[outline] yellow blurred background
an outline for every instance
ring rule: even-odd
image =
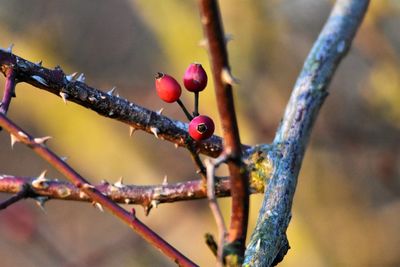
[[[368,14],[347,57],[340,66],[330,88],[330,94],[317,120],[301,171],[293,208],[293,217],[287,233],[291,247],[281,266],[400,266],[400,31],[400,2],[393,0],[372,1]],[[186,67],[193,61],[202,63],[209,73],[207,52],[199,46],[202,33],[195,1],[172,0],[90,1],[0,0],[0,46],[5,47],[14,42],[14,53],[31,61],[42,61],[47,69],[60,65],[66,73],[85,72],[87,84],[105,91],[116,85],[119,95],[154,111],[163,107],[165,115],[182,120],[186,119],[176,105],[168,105],[159,100],[154,89],[154,72],[167,72],[180,80]],[[332,1],[290,0],[255,1],[223,0],[221,6],[225,29],[233,38],[228,47],[233,73],[242,82],[235,88],[237,112],[243,144],[254,144],[271,142],[298,73],[331,8]],[[68,157],[68,162],[80,173],[95,184],[104,179],[114,183],[121,175],[128,184],[158,184],[166,174],[171,183],[197,178],[188,152],[139,131],[130,139],[127,126],[103,117],[72,103],[63,104],[60,98],[26,84],[19,84],[8,115],[25,129],[36,136],[50,135],[54,137],[49,144],[59,155]],[[108,213],[100,213],[89,204],[54,200],[46,203],[46,213],[38,209],[33,200],[27,200],[0,212],[0,266],[175,266],[171,262]],[[205,200],[161,205],[146,218],[141,207],[137,207],[139,217],[164,238],[201,266],[214,266],[215,259],[204,243],[203,236],[207,231],[216,234],[216,227]],[[9,137],[4,131],[0,133],[0,173],[34,177],[47,168],[50,177],[64,178],[25,146],[17,145],[11,151]],[[212,82],[200,98],[200,112],[213,117],[218,124]],[[262,197],[251,196],[250,234],[256,219]],[[229,199],[222,199],[220,203],[228,220],[230,206]],[[192,96],[186,93],[182,100],[192,108]]]

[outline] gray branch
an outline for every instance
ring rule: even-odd
[[[299,172],[312,127],[322,104],[328,94],[327,89],[338,65],[349,49],[352,41],[368,7],[369,0],[338,0],[335,5],[324,27],[307,58],[295,85],[281,124],[277,131],[272,151],[268,145],[268,156],[273,163],[273,173],[264,194],[264,200],[259,215],[256,227],[252,235],[245,254],[245,266],[272,266],[277,264],[284,256],[289,248],[286,232],[291,216],[291,208]],[[262,146],[257,149],[262,151],[266,149]]]

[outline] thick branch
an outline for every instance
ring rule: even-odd
[[[333,9],[330,16],[307,58],[302,71],[295,85],[281,124],[278,130],[274,141],[277,151],[270,152],[271,158],[275,158],[274,166],[274,173],[267,188],[257,224],[246,251],[245,264],[251,266],[270,266],[282,259],[288,248],[286,236],[286,231],[291,215],[291,208],[298,175],[307,143],[316,117],[328,93],[327,88],[339,63],[349,49],[355,34],[366,12],[369,2],[368,0],[338,0]]]
[[[52,151],[46,147],[42,141],[38,142],[37,140],[29,135],[16,125],[3,114],[0,113],[0,126],[10,133],[17,140],[23,143],[29,147],[61,173],[83,192],[89,196],[93,202],[97,203],[104,207],[129,226],[144,239],[162,252],[168,257],[181,266],[197,266],[154,232],[139,220],[135,215],[128,212],[99,191],[73,169]],[[45,182],[42,177],[41,181],[36,183],[45,187]]]
[[[238,261],[240,263],[244,254],[246,236],[248,220],[249,201],[248,182],[248,175],[243,167],[241,146],[239,133],[235,111],[231,84],[233,80],[230,71],[225,40],[225,36],[219,10],[218,1],[214,0],[199,0],[200,11],[204,34],[206,38],[210,56],[217,102],[220,117],[222,126],[224,142],[224,152],[228,157],[228,167],[231,180],[232,208],[231,221],[228,240],[231,244],[231,253],[239,256]]]
[[[154,201],[158,204],[207,198],[207,194],[204,182],[204,180],[195,180],[172,184],[148,185],[139,185],[111,184],[105,181],[94,187],[115,202],[123,204],[136,204],[146,207]],[[5,193],[16,193],[20,192],[24,185],[29,185],[36,196],[44,196],[53,199],[57,199],[79,201],[92,201],[86,194],[81,194],[79,189],[71,183],[64,181],[60,181],[56,179],[47,179],[45,187],[37,188],[32,187],[32,182],[38,178],[32,177],[22,177],[10,175],[0,175],[0,192]],[[223,197],[230,196],[230,183],[228,177],[223,177],[216,180],[215,187],[215,193],[217,197]],[[250,188],[250,193],[262,193],[261,189],[254,186]]]
[[[45,68],[38,64],[33,63],[4,50],[0,49],[0,70],[6,77],[10,69],[14,69],[14,74],[18,82],[25,82],[59,96],[63,94],[67,101],[70,101],[92,110],[103,116],[117,120],[127,124],[133,127],[147,132],[153,134],[154,129],[158,129],[158,137],[183,147],[191,147],[196,145],[200,153],[213,157],[217,157],[222,152],[222,142],[221,138],[214,136],[199,143],[193,144],[193,140],[189,136],[187,131],[188,125],[180,121],[174,120],[137,105],[123,98],[106,93],[91,87],[82,82],[65,75],[61,68],[57,67],[53,70]]]

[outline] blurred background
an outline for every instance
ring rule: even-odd
[[[330,94],[317,120],[301,171],[293,208],[293,216],[288,232],[291,248],[281,266],[400,266],[400,31],[400,2],[395,0],[372,1],[369,11],[348,55],[340,66],[330,88]],[[196,1],[158,1],[154,0],[118,1],[95,0],[90,1],[0,0],[0,46],[7,47],[11,43],[15,44],[14,53],[33,62],[42,60],[45,67],[52,68],[59,64],[66,73],[85,72],[87,84],[105,91],[116,85],[119,95],[154,111],[163,107],[165,115],[182,120],[186,119],[176,105],[168,105],[159,100],[154,90],[154,74],[158,71],[167,72],[180,80],[189,62],[201,62],[209,73],[208,53],[199,46],[202,35]],[[290,0],[255,1],[223,0],[221,6],[225,29],[234,39],[228,46],[233,73],[242,82],[235,88],[237,111],[243,144],[271,143],[298,73],[332,6],[332,1]],[[8,116],[35,136],[54,136],[48,145],[60,155],[68,157],[68,162],[80,173],[95,184],[104,179],[115,183],[121,175],[129,184],[158,184],[166,174],[172,183],[197,178],[188,152],[140,131],[129,138],[128,127],[72,103],[63,104],[60,98],[26,84],[19,84]],[[54,200],[46,203],[46,213],[39,209],[33,200],[25,200],[0,213],[0,258],[4,267],[27,266],[176,266],[149,245],[109,213],[101,213],[89,204]],[[214,266],[215,259],[204,243],[203,235],[207,232],[216,233],[216,227],[205,200],[161,205],[146,218],[141,207],[137,207],[137,216],[178,249],[201,266]],[[9,135],[2,131],[0,135],[0,173],[25,176],[37,176],[46,168],[50,177],[64,178],[25,146],[17,145],[11,151]],[[212,81],[200,98],[200,112],[213,117],[218,122]],[[262,200],[260,195],[251,196],[250,236]],[[229,219],[230,200],[225,198],[219,202]],[[193,97],[185,92],[182,99],[191,109]],[[9,197],[0,193],[0,200]],[[5,84],[1,75],[0,84]]]

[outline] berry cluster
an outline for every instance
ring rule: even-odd
[[[208,80],[207,75],[201,64],[193,63],[186,69],[183,79],[184,87],[190,92],[194,93],[194,108],[193,115],[189,113],[183,104],[180,98],[182,92],[180,84],[170,75],[162,73],[157,73],[155,80],[155,85],[158,96],[164,101],[168,103],[177,102],[180,106],[189,120],[189,134],[194,140],[199,141],[206,139],[212,136],[215,128],[213,120],[209,117],[198,113],[199,92],[203,91],[205,89]]]

